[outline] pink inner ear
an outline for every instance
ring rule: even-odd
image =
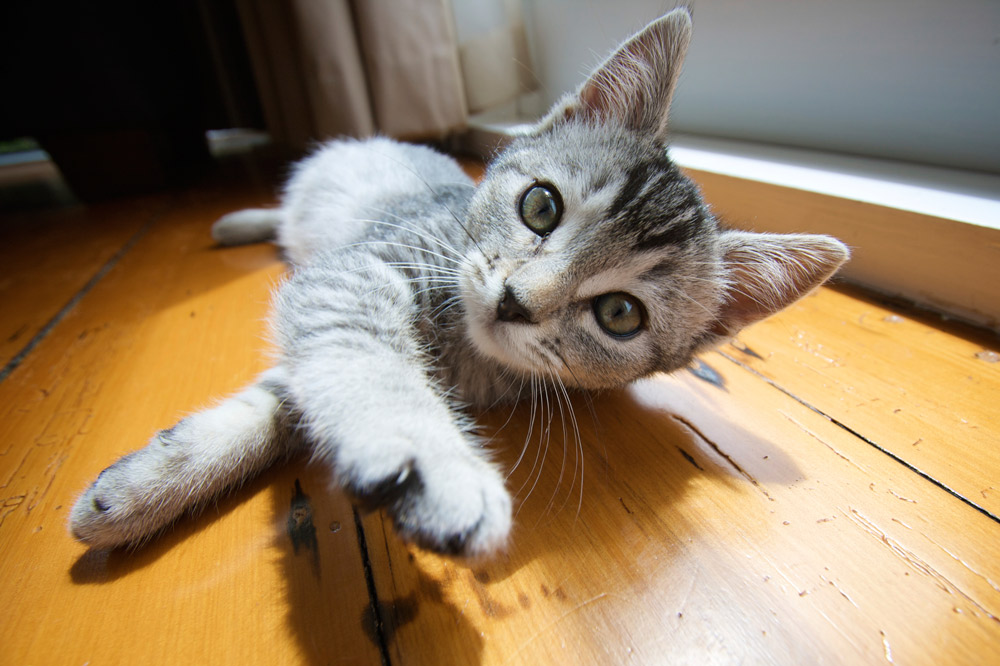
[[[740,329],[788,306],[826,281],[850,257],[846,246],[831,237],[815,235],[786,235],[728,232],[724,237],[724,260],[728,274],[727,300],[722,307],[713,332],[720,335],[733,335]]]
[[[690,17],[686,10],[678,9],[653,22],[629,40],[592,74],[573,98],[565,98],[555,106],[540,124],[540,129],[579,116],[598,123],[616,121],[631,129],[650,133],[660,140],[665,139],[667,115],[673,91],[690,38],[691,26]]]
[[[650,105],[657,105],[659,114],[664,104],[650,97],[654,93],[653,86],[657,73],[649,71],[652,63],[645,44],[639,40],[634,40],[621,49],[606,65],[589,79],[580,91],[579,95],[583,113],[586,117],[597,120],[617,119],[628,127],[640,129]]]

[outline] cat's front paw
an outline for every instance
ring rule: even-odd
[[[137,529],[136,522],[142,522],[142,513],[135,510],[137,490],[123,473],[134,453],[124,457],[103,471],[94,482],[78,499],[70,512],[70,530],[75,538],[96,548],[112,548],[136,542],[148,534],[147,530]]]
[[[168,448],[172,443],[168,430],[155,435],[149,446],[124,456],[103,471],[94,482],[77,500],[70,513],[70,531],[75,538],[95,548],[110,548],[138,544],[155,534],[179,515],[184,508],[165,485],[164,471],[165,463],[174,462],[176,466],[178,456],[169,454]]]
[[[503,548],[510,532],[512,519],[511,499],[501,476],[494,466],[475,455],[464,455],[446,460],[438,459],[431,461],[410,460],[391,474],[377,481],[363,482],[356,478],[348,483],[349,489],[366,509],[384,508],[393,520],[397,532],[405,539],[428,549],[448,554],[476,557],[489,555]]]

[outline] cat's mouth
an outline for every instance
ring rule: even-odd
[[[475,318],[468,324],[469,337],[481,353],[507,366],[527,372],[538,371],[542,360],[535,351],[535,335],[534,326],[530,324],[506,322],[496,318],[492,311]]]
[[[550,354],[546,354],[542,344],[549,327],[545,321],[539,321],[538,316],[516,298],[506,285],[510,267],[491,265],[487,262],[472,260],[459,285],[464,306],[466,335],[480,354],[509,368],[528,374],[550,371],[554,364]]]
[[[466,284],[463,297],[466,303],[465,311],[467,336],[476,349],[483,355],[508,367],[528,373],[536,372],[546,365],[545,360],[539,356],[537,340],[540,334],[539,325],[531,322],[524,317],[511,315],[509,307],[505,310],[502,294],[492,298]]]

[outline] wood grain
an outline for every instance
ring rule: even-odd
[[[585,400],[573,401],[582,434],[582,453],[573,453],[572,436],[564,469],[562,420],[556,411],[550,438],[536,422],[527,460],[511,477],[513,489],[532,482],[531,455],[540,438],[551,445],[531,495],[522,494],[516,534],[508,554],[499,561],[470,566],[404,547],[375,516],[365,524],[379,593],[384,602],[393,663],[716,663],[987,663],[1000,658],[1000,547],[997,524],[806,407],[720,357],[708,358],[726,384],[723,390],[690,375],[658,378],[594,399],[592,417]],[[518,454],[529,416],[521,409],[504,430],[501,457],[509,466]],[[577,496],[582,459],[584,492]],[[502,424],[508,416],[496,414],[492,423]]]
[[[481,421],[516,496],[516,527],[508,552],[492,561],[468,562],[439,557],[400,542],[379,512],[359,519],[345,496],[327,486],[328,473],[299,459],[278,467],[136,552],[87,551],[65,533],[66,512],[77,494],[103,467],[179,417],[241,387],[267,365],[266,318],[270,290],[284,271],[271,246],[213,249],[208,224],[223,212],[268,201],[257,187],[212,186],[169,197],[160,216],[0,384],[0,624],[0,663],[552,664],[665,663],[1000,664],[1000,523],[992,516],[996,473],[995,365],[976,355],[993,340],[887,307],[856,292],[830,288],[742,334],[737,345],[705,356],[697,375],[686,371],[592,397],[556,397],[484,414]],[[294,545],[287,532],[289,516],[312,521],[316,538]],[[79,261],[84,285],[93,266],[64,248],[67,262]]]
[[[326,473],[299,462],[269,474],[135,553],[90,551],[73,542],[65,530],[68,509],[79,492],[113,459],[144,444],[154,431],[250,381],[266,364],[265,322],[270,290],[283,271],[274,248],[265,245],[225,250],[214,249],[207,231],[212,220],[231,209],[263,203],[260,198],[198,191],[176,203],[0,387],[0,482],[4,501],[0,522],[0,604],[10,613],[2,628],[0,663],[326,663],[340,658],[352,663],[379,663],[379,652],[362,627],[370,606],[351,505],[338,493],[329,493]],[[296,481],[308,496],[317,535],[316,547],[296,553],[285,531]]]
[[[28,213],[24,212],[4,215],[0,224],[0,266],[4,267],[0,286],[0,368],[27,346],[43,327],[87,285],[88,281],[157,215],[164,210],[167,201],[162,197],[151,196],[108,205],[90,207],[78,206],[62,210]]]
[[[826,289],[794,305],[792,311],[746,330],[735,345],[725,349],[732,361],[752,370],[846,427],[995,516],[1000,516],[1000,425],[995,398],[1000,395],[1000,363],[995,362],[1000,345],[994,335],[973,335],[961,338],[948,331],[956,327],[903,311],[897,312],[854,290]]]

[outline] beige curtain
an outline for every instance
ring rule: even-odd
[[[467,106],[450,4],[447,0],[236,0],[269,132],[278,145],[298,152],[315,140],[343,135],[364,136],[377,132],[406,139],[440,138],[466,126]]]

